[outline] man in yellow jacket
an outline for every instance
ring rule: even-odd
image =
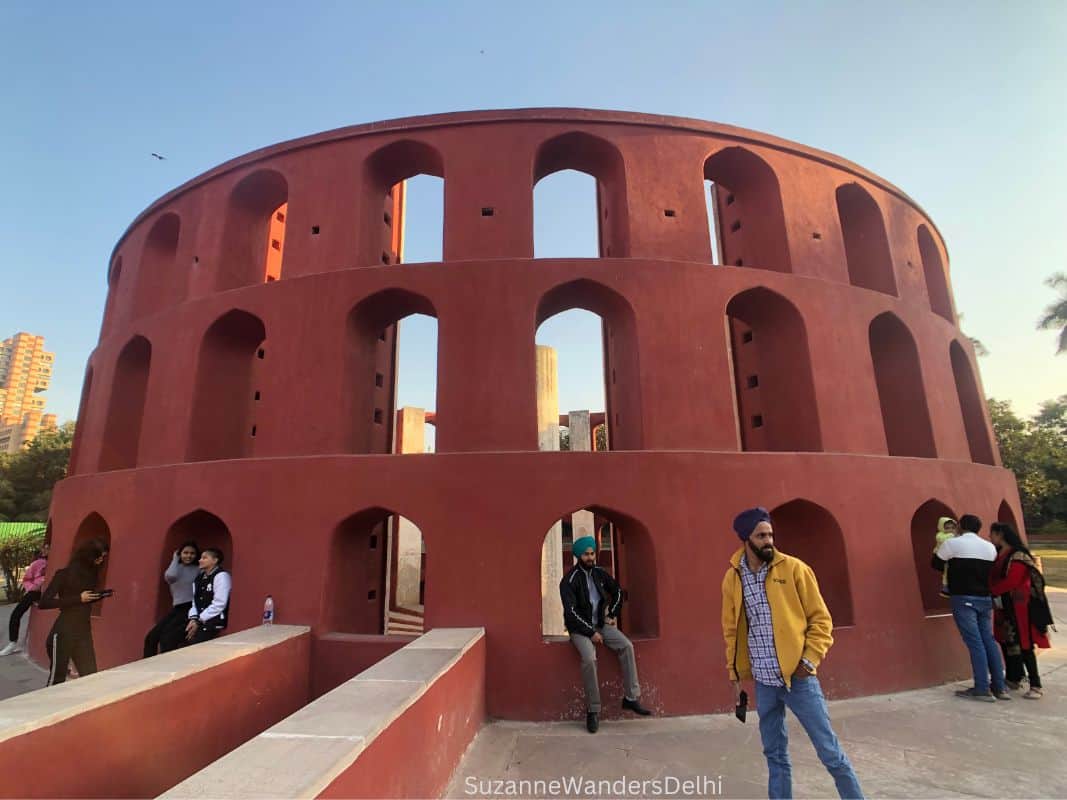
[[[772,522],[766,509],[759,507],[744,511],[735,518],[733,527],[744,546],[734,554],[722,584],[722,625],[726,648],[727,669],[738,705],[741,699],[742,681],[754,678],[760,733],[769,773],[767,795],[771,798],[792,798],[792,785],[785,710],[790,709],[806,731],[822,763],[832,775],[840,798],[863,798],[859,781],[831,726],[827,706],[815,672],[832,644],[832,621],[811,568],[802,561],[775,550]]]

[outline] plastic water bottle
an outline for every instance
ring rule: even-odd
[[[265,625],[272,625],[274,621],[274,603],[272,595],[267,595],[264,605],[263,611],[262,624]]]

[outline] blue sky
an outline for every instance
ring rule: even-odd
[[[16,4],[6,0],[0,19],[0,102],[0,289],[4,298],[0,335],[26,330],[45,335],[58,360],[48,406],[63,418],[74,416],[85,362],[97,338],[105,294],[105,267],[112,245],[135,215],[162,193],[224,160],[267,144],[334,127],[401,116],[470,109],[537,106],[581,106],[684,115],[754,128],[839,154],[863,165],[904,189],[930,213],[948,242],[957,307],[966,315],[965,328],[993,351],[980,363],[986,391],[1031,414],[1039,402],[1067,391],[1067,356],[1054,357],[1054,335],[1034,331],[1034,323],[1052,295],[1041,280],[1055,270],[1067,270],[1067,114],[1063,101],[1067,75],[1067,4],[919,3],[472,3],[181,3]],[[589,332],[597,327],[579,318],[541,335],[576,353],[561,366],[564,408],[591,405]],[[420,337],[413,320],[404,372],[416,383],[405,403],[432,403],[418,355]],[[575,253],[582,245],[563,238],[557,244]],[[411,258],[422,244],[410,241]]]

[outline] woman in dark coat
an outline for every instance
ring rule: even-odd
[[[46,642],[51,664],[47,686],[66,681],[69,662],[73,660],[80,677],[97,672],[90,620],[91,604],[102,599],[104,595],[96,591],[100,570],[108,553],[108,546],[103,540],[94,539],[79,545],[68,566],[58,571],[38,602],[41,609],[58,608],[60,612],[48,635]]]
[[[1043,694],[1037,663],[1035,648],[1049,648],[1050,644],[1046,633],[1031,623],[1029,608],[1031,593],[1031,570],[1036,571],[1036,565],[1032,555],[1013,528],[1008,524],[994,523],[991,527],[990,541],[998,548],[998,556],[990,572],[990,590],[995,599],[994,634],[1004,654],[1006,684],[1013,689],[1020,689],[1024,668],[1029,678],[1029,690],[1022,696],[1026,699],[1040,699]]]

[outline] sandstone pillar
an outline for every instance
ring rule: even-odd
[[[558,359],[554,348],[538,345],[536,351],[537,419],[539,451],[559,451]],[[566,635],[558,586],[563,574],[562,523],[557,521],[547,534],[543,544],[541,566],[543,635]]]
[[[418,528],[406,518],[397,517],[395,527],[397,542],[397,583],[395,597],[397,606],[419,611],[419,586],[421,578],[422,546],[422,536]],[[396,452],[402,454],[423,453],[425,449],[425,409],[406,407],[397,411]]]
[[[568,417],[570,436],[570,451],[592,451],[592,443],[590,415],[588,410],[570,411]],[[593,512],[582,510],[572,514],[572,523],[573,539],[576,540],[584,536],[594,536],[595,526]]]

